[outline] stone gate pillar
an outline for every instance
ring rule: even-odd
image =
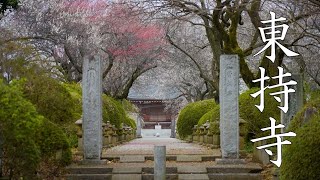
[[[93,162],[101,160],[102,146],[102,72],[101,68],[102,68],[101,62],[99,57],[93,56],[85,56],[83,63],[83,69],[82,90],[83,112],[83,122],[82,126],[83,132],[83,143],[84,157],[84,161],[91,161]]]
[[[220,58],[220,82],[219,89],[220,111],[220,143],[222,155],[222,159],[218,160],[217,163],[223,163],[221,164],[230,163],[240,163],[239,156],[239,72],[240,74],[239,65],[239,57],[236,55],[222,55]]]

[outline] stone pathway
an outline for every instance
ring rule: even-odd
[[[154,166],[153,156],[154,146],[157,145],[166,145],[166,168],[166,179],[173,180],[182,180],[186,179],[199,180],[228,180],[232,179],[239,180],[259,180],[263,178],[260,172],[263,169],[257,164],[249,162],[245,165],[217,165],[215,159],[221,157],[220,149],[213,149],[194,143],[188,143],[184,141],[172,138],[148,137],[133,140],[111,148],[103,150],[102,158],[106,160],[105,164],[95,165],[71,165],[68,170],[69,172],[65,179],[76,180],[83,179],[132,180],[153,180]]]
[[[198,144],[190,143],[177,139],[173,138],[148,137],[144,138],[135,139],[131,141],[124,144],[107,149],[103,149],[103,158],[104,156],[115,155],[153,155],[154,146],[157,145],[165,145],[166,147],[166,154],[169,155],[212,155],[221,156],[220,151],[219,149],[213,149],[202,146]]]

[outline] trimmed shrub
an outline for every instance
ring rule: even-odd
[[[2,140],[3,162],[3,175],[8,176],[12,179],[20,179],[20,177],[28,179],[33,179],[35,176],[36,169],[40,161],[40,151],[35,140],[36,138],[36,132],[39,128],[44,118],[37,113],[35,107],[30,102],[23,98],[23,94],[17,86],[13,85],[8,86],[3,84],[0,78],[0,135]]]
[[[296,180],[313,179],[317,179],[320,177],[320,173],[319,169],[320,165],[320,149],[319,151],[320,143],[320,114],[316,114],[311,118],[309,122],[305,123],[302,127],[295,127],[296,137],[286,138],[293,144],[283,146],[282,164],[280,170],[280,180]]]
[[[219,123],[220,115],[220,105],[216,105],[213,109],[209,111],[201,117],[199,121],[198,120],[198,125],[200,126],[205,123],[207,122],[205,121],[209,120],[209,122],[211,122],[218,121]]]
[[[136,128],[136,124],[134,120],[128,116],[126,116],[126,118],[124,120],[124,124],[128,125],[133,128]]]
[[[129,110],[134,110],[135,107],[129,101],[125,101],[119,102],[116,100],[104,94],[102,95],[103,109],[102,111],[103,115],[103,122],[107,122],[108,121],[112,124],[119,128],[122,122],[132,127],[135,127],[135,123],[128,119],[127,118],[125,108]],[[82,114],[82,90],[80,85],[78,84],[72,83],[74,84],[64,84],[65,88],[67,89],[76,105],[74,113],[74,117],[80,118]]]
[[[73,116],[75,120],[77,120],[81,118],[82,114],[82,89],[80,85],[81,84],[75,83],[63,83],[63,85],[69,93],[71,97],[72,98],[75,105],[75,108],[73,112]]]
[[[274,117],[279,123],[280,119],[280,109],[278,108],[279,104],[273,97],[268,94],[275,90],[265,90],[265,106],[262,113],[254,106],[260,104],[260,97],[254,98],[250,95],[258,91],[258,88],[253,88],[241,94],[239,98],[239,109],[240,117],[247,122],[245,132],[254,136],[252,137],[247,137],[247,139],[252,139],[250,138],[265,136],[266,132],[261,131],[261,128],[269,127],[270,125],[269,117]],[[199,120],[198,125],[201,125],[205,123],[208,118],[212,122],[216,121],[220,122],[220,107],[218,104],[214,109],[210,111],[206,114]]]
[[[313,116],[315,114],[320,111],[320,96],[316,96],[315,99],[313,99],[306,104],[304,106],[294,117],[290,123],[288,129],[288,131],[294,131],[301,127],[305,123],[309,121]],[[306,112],[309,115],[305,117]]]
[[[177,123],[177,129],[179,136],[179,137],[184,138],[188,135],[192,135],[192,129],[194,125],[198,124],[199,119],[205,114],[216,106],[216,104],[214,100],[210,99],[211,100],[196,101],[198,102],[191,103],[186,106],[180,111]]]
[[[43,178],[57,176],[59,175],[64,166],[68,165],[71,160],[71,152],[68,141],[64,132],[60,128],[37,113],[35,106],[23,97],[23,93],[21,89],[21,82],[13,82],[10,86],[4,85],[0,80],[0,127],[2,142],[4,175],[6,175],[13,179],[20,179],[21,177],[27,179],[35,179],[36,176]],[[57,158],[56,154],[61,151],[61,157]],[[55,159],[54,164],[50,163]]]
[[[130,112],[135,112],[135,113],[139,112],[139,111],[138,107],[134,105],[134,104],[129,101],[125,99],[122,99],[121,101],[122,105],[125,110],[125,111]]]
[[[116,126],[118,129],[121,125],[121,123],[124,123],[126,117],[126,113],[120,102],[119,102],[112,98],[105,95],[103,95],[103,121],[106,123],[108,121],[112,124]]]
[[[254,106],[260,104],[260,96],[256,97],[258,98],[254,98],[249,94],[252,94],[260,90],[259,88],[253,88],[249,90],[241,94],[239,98],[239,105],[240,117],[247,122],[248,133],[252,135],[254,137],[249,137],[250,139],[256,137],[260,137],[264,136],[270,132],[264,132],[260,130],[263,128],[268,127],[270,126],[270,122],[269,117],[272,117],[277,120],[278,124],[280,121],[280,111],[281,111],[278,107],[280,104],[273,97],[268,94],[277,90],[267,89],[264,94],[264,108],[263,112],[260,112],[257,107]]]
[[[72,159],[72,155],[69,143],[67,138],[65,134],[61,128],[53,123],[47,120],[45,120],[37,133],[37,143],[39,146],[41,153],[41,157],[42,161],[39,168],[40,173],[43,172],[40,176],[46,179],[52,178],[53,176],[58,177],[63,173],[63,167],[64,167],[70,164]]]
[[[28,78],[23,86],[24,97],[32,102],[36,107],[38,112],[52,122],[63,125],[64,124],[69,124],[73,123],[77,118],[73,116],[76,108],[76,103],[69,93],[65,87],[56,80],[41,74],[38,76],[32,76],[28,77]]]

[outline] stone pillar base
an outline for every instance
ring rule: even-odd
[[[215,163],[221,165],[236,164],[244,164],[246,163],[244,159],[233,159],[221,158],[223,159],[218,159],[214,160],[217,162]]]

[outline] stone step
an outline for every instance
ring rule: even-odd
[[[219,173],[259,173],[263,170],[260,164],[254,163],[248,163],[250,164],[227,165],[215,165],[211,167],[207,167],[207,172],[210,173],[214,174]]]
[[[263,176],[262,174],[254,173],[218,173],[214,174],[208,174],[209,179],[212,180],[263,180]]]
[[[145,174],[154,174],[154,168],[152,167],[145,167],[143,168],[142,169],[142,173]],[[166,167],[166,173],[169,174],[174,174],[178,173],[177,167]]]
[[[202,157],[198,155],[179,155],[181,156],[177,156],[177,162],[200,162],[202,161]]]
[[[218,158],[222,158],[220,156],[204,155],[167,155],[166,157],[166,161],[188,162],[192,162],[194,161],[199,162],[210,161],[214,161]],[[106,156],[102,158],[104,159],[115,162],[127,162],[125,163],[135,162],[154,161],[154,156],[152,155],[122,155],[118,156]]]
[[[207,174],[179,174],[178,177],[179,180],[209,180],[209,178]]]
[[[140,155],[127,155],[125,156],[120,156],[120,161],[118,162],[123,163],[136,163],[145,162],[145,157]]]
[[[167,180],[220,180],[263,180],[263,178],[262,174],[248,173],[218,173],[216,174],[167,174],[166,177]],[[88,180],[86,179],[95,180],[153,180],[155,175],[151,174],[70,174],[65,176],[67,180]]]
[[[94,180],[112,180],[112,175],[110,174],[69,174],[65,176],[65,179],[68,180],[89,180],[87,179]]]
[[[179,166],[177,169],[179,174],[207,174],[207,170],[206,167],[189,166],[188,166]]]
[[[67,168],[67,172],[70,174],[111,174],[113,170],[113,168],[101,167],[89,167],[83,166],[79,166],[77,167],[69,167]]]
[[[166,167],[167,179],[174,180],[178,179],[185,180],[183,179],[206,180],[258,180],[263,179],[261,172],[262,168],[259,164],[253,163],[233,165],[227,165],[213,164],[209,167],[203,166],[199,166],[199,163],[193,162],[195,163],[178,163],[172,167]],[[130,163],[125,166],[121,167],[121,163],[116,163],[108,165],[110,167],[101,166],[97,167],[81,166],[68,167],[69,174],[66,177],[66,179],[76,179],[74,180],[83,179],[114,179],[133,180],[137,179],[148,180],[153,180],[154,168],[152,167],[139,166],[145,163],[139,163],[128,166]],[[110,165],[114,165],[113,169]]]

